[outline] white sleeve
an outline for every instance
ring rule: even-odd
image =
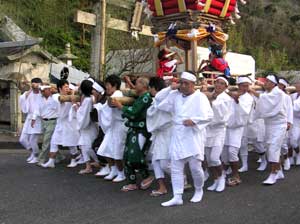
[[[27,92],[24,92],[19,98],[19,105],[22,112],[23,113],[28,113],[28,105],[26,97]]]
[[[92,98],[88,97],[84,99],[81,105],[78,109],[77,114],[78,129],[80,130],[84,129],[88,127],[91,121],[90,118],[90,113],[93,105],[92,102]]]
[[[170,93],[166,94],[166,98],[161,102],[157,105],[157,109],[167,112],[171,112],[171,113],[173,112],[174,102],[174,101],[176,97],[179,93],[179,91],[177,90],[173,91],[170,91],[168,92]],[[170,90],[172,88],[168,87],[169,89]],[[165,90],[167,91],[169,90],[167,90]]]

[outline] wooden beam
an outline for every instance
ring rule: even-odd
[[[119,7],[128,9],[132,9],[134,5],[135,1],[136,0],[121,0],[123,1],[117,0],[109,0],[108,3],[109,5],[113,5]]]
[[[74,22],[75,22],[88,25],[95,26],[96,26],[96,22],[97,18],[95,14],[82,11],[81,10],[77,10],[74,18]]]
[[[130,32],[129,25],[130,24],[126,21],[113,18],[109,18],[107,24],[107,28],[108,28],[112,29],[126,32]],[[142,31],[138,34],[149,36],[153,36],[151,30],[151,28],[152,27],[143,25],[142,27]]]

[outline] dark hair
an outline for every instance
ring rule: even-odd
[[[42,80],[39,78],[33,78],[31,81],[31,83],[42,83]]]
[[[216,55],[218,58],[223,57],[222,46],[218,45],[211,45],[210,48],[212,53]]]
[[[165,49],[161,49],[163,50],[160,50],[158,54],[158,58],[159,60],[163,59],[166,53]]]
[[[149,86],[150,88],[154,88],[156,91],[160,91],[162,89],[166,87],[166,85],[163,79],[159,77],[152,77],[151,79],[150,77]]]
[[[65,84],[69,84],[69,82],[67,80],[63,79],[62,80],[58,80],[57,85],[56,83],[58,92],[60,92],[59,88],[60,90]]]
[[[102,104],[104,104],[106,101],[107,100],[106,89],[104,82],[103,82],[99,80],[95,80],[95,82],[101,86],[104,90],[104,94],[102,94],[102,97],[100,101],[98,101]]]
[[[109,83],[112,85],[110,86],[116,87],[117,90],[119,90],[121,85],[121,80],[119,76],[115,75],[111,75],[109,76],[105,79],[105,83]]]
[[[69,69],[66,67],[65,67],[61,70],[60,75],[60,79],[63,80],[63,79],[67,80],[69,75]]]
[[[81,82],[80,89],[83,95],[87,97],[91,96],[93,88],[92,85],[93,87],[93,83],[91,81],[87,80],[84,80]]]

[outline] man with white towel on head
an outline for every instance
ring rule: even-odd
[[[222,163],[220,158],[224,147],[226,132],[226,126],[229,119],[231,115],[234,101],[226,92],[229,83],[226,77],[220,76],[216,78],[215,85],[215,90],[209,98],[211,103],[214,114],[213,120],[207,127],[207,137],[205,145],[205,154],[208,166],[214,180],[213,184],[206,189],[210,191],[222,192],[225,188],[225,177],[223,173]]]
[[[266,133],[267,155],[268,160],[271,167],[271,172],[269,177],[262,183],[268,185],[272,185],[276,183],[278,179],[283,179],[284,177],[281,167],[280,163],[280,159],[281,147],[284,141],[286,134],[287,126],[287,107],[285,101],[285,93],[281,90],[277,86],[279,82],[277,76],[273,74],[269,74],[266,78],[266,83],[264,84],[265,92],[259,95],[256,107],[256,116],[259,118],[263,118],[265,122]]]
[[[194,183],[195,191],[194,195],[190,201],[193,202],[201,202],[203,195],[204,175],[202,167],[202,162],[204,159],[204,149],[207,125],[212,121],[213,113],[208,98],[198,90],[195,89],[196,76],[189,72],[183,72],[181,76],[179,86],[177,86],[178,90],[172,91],[169,86],[170,94],[158,105],[158,109],[172,113],[173,124],[172,135],[170,146],[171,168],[171,176],[173,192],[174,197],[170,200],[161,204],[163,207],[182,205],[183,201],[182,197],[184,189],[184,167],[187,162],[190,168]]]
[[[34,111],[36,111],[39,105],[42,100],[42,96],[39,87],[42,83],[42,80],[39,78],[33,78],[31,81],[31,89],[25,92],[20,96],[19,100],[20,108],[23,113],[27,114],[25,122],[22,131],[19,141],[27,150],[31,151],[31,155],[27,158],[27,162],[33,164],[38,162],[39,149],[38,142],[39,137],[42,132],[42,122],[40,116],[33,122],[33,117]]]
[[[233,112],[230,117],[228,121],[226,133],[225,144],[224,149],[222,155],[222,159],[225,165],[230,165],[232,172],[232,177],[228,179],[227,184],[230,186],[235,186],[240,185],[241,181],[238,170],[239,164],[239,156],[238,156],[240,149],[245,128],[248,123],[250,113],[253,107],[253,97],[248,93],[249,87],[253,81],[248,77],[239,77],[237,81],[238,89],[237,93],[229,93],[235,101],[233,105]]]

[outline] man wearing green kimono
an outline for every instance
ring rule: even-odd
[[[151,143],[150,140],[151,134],[147,132],[146,123],[146,117],[147,109],[151,106],[152,100],[150,93],[148,92],[149,84],[149,80],[146,78],[139,78],[136,82],[135,88],[138,98],[134,102],[132,106],[124,106],[116,100],[112,101],[112,105],[122,110],[123,114],[122,115],[126,120],[125,125],[129,127],[126,140],[124,152],[125,173],[129,184],[122,187],[122,191],[128,191],[137,190],[138,188],[136,181],[136,170],[139,170],[139,172],[142,176],[143,180],[141,183],[141,189],[146,189],[150,186],[154,179],[149,173],[146,158],[145,160],[146,155]]]

